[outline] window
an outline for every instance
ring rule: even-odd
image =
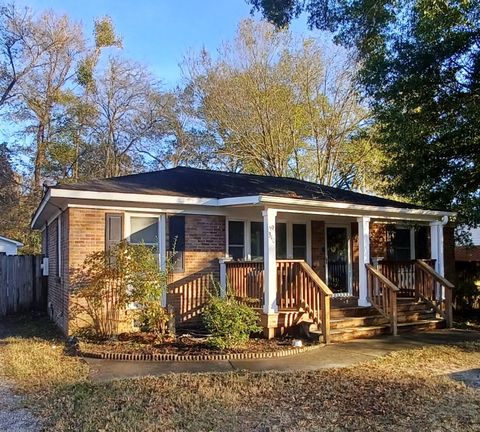
[[[430,258],[429,249],[429,235],[427,227],[423,226],[415,230],[415,259],[426,259]]]
[[[387,259],[397,261],[407,261],[411,259],[410,252],[410,229],[406,228],[401,228],[389,227],[387,230]]]
[[[135,244],[144,244],[151,247],[156,251],[158,250],[158,217],[130,217],[130,235],[129,239],[130,243]]]
[[[276,223],[276,259],[287,259],[287,223]]]
[[[61,277],[62,255],[61,253],[62,251],[62,236],[61,229],[62,231],[61,222],[61,214],[57,219],[57,229],[56,250],[56,263],[57,269],[56,267],[58,277]]]
[[[112,247],[122,241],[123,235],[123,214],[113,214],[106,214],[105,229],[105,250],[108,251]]]
[[[292,224],[293,248],[293,259],[306,259],[306,253],[307,249],[306,240],[306,224]]]
[[[263,258],[264,252],[264,245],[263,222],[251,222],[250,226],[251,242],[251,254],[252,260]]]
[[[168,226],[169,246],[168,250],[172,259],[173,267],[174,272],[184,272],[184,263],[185,241],[185,216],[170,216],[168,220]]]
[[[245,236],[244,221],[228,221],[228,252],[231,257],[236,260],[245,258]]]

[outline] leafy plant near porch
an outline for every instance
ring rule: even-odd
[[[203,321],[208,331],[212,333],[209,343],[215,348],[222,349],[229,349],[238,347],[244,345],[248,340],[251,333],[261,332],[262,328],[258,324],[258,314],[250,307],[240,303],[232,297],[228,296],[224,298],[217,295],[213,295],[203,313]]]
[[[126,242],[122,242],[108,250],[91,253],[86,258],[81,268],[74,275],[72,299],[73,305],[71,313],[76,320],[80,327],[86,327],[92,330],[95,336],[102,338],[107,338],[119,332],[119,325],[123,321],[122,316],[130,305],[134,304],[136,313],[141,323],[155,331],[165,331],[169,315],[161,305],[161,298],[167,287],[170,265],[164,270],[159,269],[156,256],[149,247],[141,244],[130,244]]]

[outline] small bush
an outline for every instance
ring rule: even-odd
[[[209,341],[212,346],[219,349],[228,349],[238,347],[243,345],[248,341],[250,334],[261,331],[261,327],[258,324],[258,316],[256,312],[248,306],[241,304],[231,297],[223,298],[215,296],[210,301],[203,314],[203,321],[208,331],[213,334]]]
[[[105,251],[100,251],[89,254],[86,258],[81,268],[74,271],[72,278],[72,299],[71,318],[77,319],[80,328],[89,326],[97,337],[104,339],[119,333],[119,326],[123,318],[122,314],[127,308],[129,304],[137,304],[144,310],[151,306],[157,310],[156,304],[160,305],[162,294],[167,288],[169,266],[164,270],[159,268],[156,256],[149,247],[143,244],[130,244],[124,241]],[[158,315],[158,311],[154,310],[151,315]],[[161,328],[159,323],[156,329]]]
[[[166,307],[164,307],[157,301],[152,301],[145,304],[143,309],[139,312],[139,317],[141,324],[141,328],[154,333],[158,336],[163,335],[167,332],[168,328],[168,324],[171,318],[171,314]]]

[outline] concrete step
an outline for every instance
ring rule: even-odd
[[[331,329],[331,342],[341,342],[356,339],[374,337],[391,333],[390,326],[385,324],[383,325],[361,326],[355,327]],[[426,331],[444,327],[445,323],[444,320],[438,319],[427,319],[411,322],[399,323],[397,328],[399,333]],[[313,330],[309,332],[313,337],[321,340],[321,331],[317,330]]]

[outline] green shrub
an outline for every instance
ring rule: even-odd
[[[167,289],[169,266],[164,270],[160,269],[157,262],[157,257],[149,247],[143,244],[130,244],[124,241],[105,251],[93,252],[87,256],[81,268],[72,271],[72,298],[71,318],[76,319],[81,327],[89,327],[96,336],[102,338],[107,338],[118,333],[123,314],[129,304],[138,304],[146,314],[149,307],[155,308],[151,313],[151,320],[156,320],[155,325],[157,329],[161,328],[161,317],[156,304],[160,304],[163,292]]]
[[[214,347],[220,349],[228,349],[238,347],[244,345],[248,340],[251,333],[260,332],[261,328],[258,324],[258,316],[256,312],[248,306],[242,304],[230,297],[224,298],[213,296],[203,314],[203,321],[207,329],[212,335],[210,339],[210,344]]]
[[[163,307],[159,301],[150,301],[145,304],[141,305],[143,306],[139,314],[139,320],[140,320],[142,329],[155,333],[157,336],[164,335],[167,331],[169,322],[171,318],[171,314],[166,307]]]

